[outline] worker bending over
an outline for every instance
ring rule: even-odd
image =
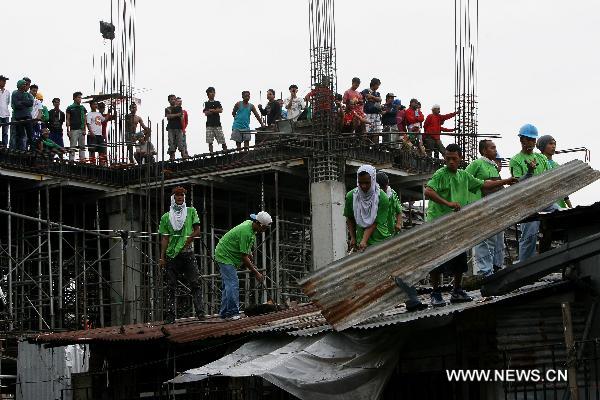
[[[501,180],[482,180],[474,177],[466,171],[459,169],[462,158],[462,150],[457,144],[451,144],[446,147],[445,159],[446,165],[435,172],[427,184],[425,195],[429,201],[426,218],[428,222],[460,209],[471,201],[473,192],[481,189],[485,191],[508,184],[514,184],[517,180],[513,178]],[[447,303],[443,299],[440,288],[441,273],[451,273],[454,277],[454,287],[450,299],[451,303],[472,301],[472,299],[461,287],[463,273],[468,269],[466,253],[462,253],[434,269],[430,274],[430,279],[433,289],[431,296],[431,303],[434,307],[443,306]]]
[[[374,167],[370,165],[362,165],[357,172],[357,187],[348,192],[345,199],[344,216],[347,222],[347,228],[350,239],[348,249],[363,251],[369,246],[384,241],[391,235],[388,228],[388,213],[390,202],[387,194],[380,189],[376,181],[376,171]]]
[[[172,190],[170,210],[161,216],[159,231],[162,236],[161,243],[161,257],[159,263],[160,267],[166,267],[167,284],[166,297],[167,309],[165,323],[174,323],[176,316],[176,291],[178,278],[183,278],[189,285],[197,318],[201,320],[205,318],[202,302],[202,294],[200,282],[200,277],[193,247],[193,239],[200,236],[200,221],[195,207],[186,207],[185,199],[186,189],[178,185]]]
[[[215,250],[215,258],[218,264],[222,280],[222,293],[220,313],[221,318],[234,320],[240,318],[239,311],[239,280],[237,274],[237,268],[244,266],[255,274],[257,280],[263,282],[263,277],[254,264],[251,257],[252,249],[256,241],[256,234],[265,232],[273,221],[271,217],[265,210],[258,213],[250,215],[250,220],[245,221],[228,231],[219,241]]]

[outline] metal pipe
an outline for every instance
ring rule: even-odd
[[[215,252],[215,241],[214,218],[214,186],[211,180],[210,187],[210,236],[211,242],[210,253],[211,257],[208,261],[210,264],[210,274],[213,275],[215,274],[215,264],[213,260]],[[211,287],[215,287],[215,278],[211,276]],[[216,299],[214,299],[215,293],[212,297],[214,302],[216,302]],[[215,304],[212,305],[215,306]]]
[[[280,293],[279,289],[280,283],[279,268],[280,270],[280,229],[281,227],[279,223],[279,175],[277,170],[274,174],[275,196],[275,227],[276,231],[275,240],[275,274],[274,278],[275,286],[275,291],[274,296],[276,303],[281,303]]]
[[[10,215],[16,217],[26,220],[36,222],[43,224],[47,224],[48,222],[47,220],[30,216],[25,214],[15,212],[3,209],[0,209],[0,214]],[[50,221],[50,225],[59,227],[60,229],[59,233],[63,233],[62,228],[66,228],[68,231],[83,232],[87,231],[84,229],[75,227],[56,222]],[[86,233],[96,235],[98,235],[103,238],[110,238],[112,236],[105,234],[92,231]]]
[[[63,217],[63,197],[62,184],[59,188],[59,236],[58,247],[59,251],[58,256],[59,259],[58,264],[58,288],[59,312],[60,316],[59,317],[60,321],[59,325],[62,329],[63,321],[63,250],[63,223],[62,225]]]
[[[87,249],[86,235],[85,230],[82,235],[82,252],[83,264],[82,262],[83,274],[83,319],[84,329],[87,329],[88,325],[88,310],[87,287],[87,258],[86,247]],[[86,223],[86,206],[84,202],[81,206],[82,206],[82,221],[84,228]]]
[[[266,249],[265,232],[262,232],[261,236],[262,238],[262,244],[261,248],[262,252],[262,263],[263,269],[266,269],[267,267]],[[265,201],[264,180],[264,174],[261,174],[261,210],[265,210]],[[266,291],[262,290],[258,293],[260,293],[260,301],[264,303],[265,292]],[[266,288],[266,285],[263,285],[263,288]]]
[[[14,329],[13,322],[14,318],[13,299],[13,289],[12,254],[12,216],[8,214],[8,255],[9,257],[8,262],[8,266],[9,270],[8,277],[9,310],[10,320],[9,327],[11,331]],[[8,210],[12,210],[11,197],[11,185],[9,180],[7,187],[7,206]]]
[[[38,316],[39,330],[42,330],[42,323],[43,319],[42,314],[43,310],[42,309],[42,264],[41,257],[42,259],[41,226],[41,190],[38,189],[37,205],[38,211],[38,222],[37,226],[38,232],[37,231],[38,241],[38,278]]]
[[[101,245],[100,236],[96,236],[97,256],[97,265],[98,281],[99,303],[99,310],[100,326],[104,328],[105,320],[104,322],[103,289],[102,281],[103,277],[102,264],[101,257],[102,259],[101,249]],[[97,233],[99,233],[100,227],[99,204],[98,200],[96,200],[96,227]]]
[[[48,186],[45,187],[46,205],[46,217],[48,222],[47,225],[47,239],[48,261],[49,288],[50,309],[50,313],[51,327],[54,328],[55,326],[54,300],[53,285],[52,258],[52,253],[50,229],[50,211],[49,190]]]

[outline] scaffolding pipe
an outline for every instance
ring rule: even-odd
[[[66,231],[71,231],[83,233],[86,232],[89,234],[97,235],[103,238],[111,238],[111,236],[106,234],[101,233],[92,231],[88,231],[85,229],[74,227],[51,221],[50,222],[51,225],[59,227],[60,229],[59,233],[63,232],[62,228],[68,229]],[[48,223],[47,220],[30,216],[25,214],[15,212],[3,209],[0,209],[0,214],[10,215],[18,218],[30,221],[37,222],[44,224]]]
[[[279,292],[280,278],[279,274],[280,264],[280,235],[279,212],[279,175],[277,170],[274,174],[275,196],[275,230],[276,228],[275,237],[275,294],[275,298],[277,303],[281,303],[280,293]]]
[[[262,244],[261,248],[262,252],[262,263],[263,269],[267,270],[267,262],[266,247],[265,232],[262,232],[261,236],[262,240]],[[265,201],[264,180],[264,174],[261,174],[261,210],[265,210]],[[261,302],[264,302],[265,291],[261,289],[260,293],[260,298]],[[265,284],[262,284],[263,288],[267,288]],[[266,280],[263,282],[266,283]]]
[[[53,289],[52,257],[51,237],[50,226],[50,209],[49,190],[48,186],[45,187],[46,205],[47,229],[47,239],[48,261],[49,290],[50,308],[50,322],[51,328],[55,328],[54,298]]]
[[[42,325],[43,321],[42,314],[42,263],[41,259],[42,257],[41,229],[42,231],[41,218],[41,190],[38,188],[37,208],[38,206],[38,223],[37,227],[38,231],[37,235],[38,239],[38,296],[38,314],[39,330],[43,330]]]
[[[83,267],[82,265],[83,271],[83,326],[86,330],[88,326],[88,314],[87,307],[88,309],[87,294],[87,264],[86,251],[87,245],[85,232],[83,232],[82,237]],[[86,208],[85,204],[82,204],[82,222],[85,227],[86,221]]]
[[[63,254],[62,250],[63,246],[63,205],[63,197],[62,184],[59,188],[59,238],[58,245],[59,249],[58,276],[58,288],[59,310],[60,327],[62,328],[63,320]]]
[[[8,253],[9,257],[8,262],[9,271],[8,276],[8,280],[9,306],[10,322],[9,324],[10,330],[14,330],[13,322],[14,318],[13,301],[13,282],[12,259],[12,216],[8,214]],[[7,196],[8,204],[7,206],[8,210],[12,210],[11,199],[11,185],[9,180],[7,187]]]
[[[98,285],[99,301],[100,305],[99,308],[99,312],[100,326],[104,328],[105,320],[104,322],[103,291],[102,282],[103,276],[101,259],[102,259],[101,249],[101,245],[100,236],[96,235],[97,255],[97,260],[98,268],[97,266],[98,278]],[[96,225],[97,233],[99,233],[100,227],[99,204],[97,199],[95,204],[96,208]]]

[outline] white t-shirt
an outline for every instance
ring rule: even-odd
[[[289,96],[288,98],[284,100],[283,108],[287,110],[287,119],[293,119],[295,120],[301,113],[304,107],[304,101],[301,97],[297,97],[292,100],[292,103],[291,108],[288,109],[287,107],[289,103],[291,98]]]
[[[33,103],[31,115],[32,119],[34,119],[38,116],[38,112],[42,109],[42,102],[37,99],[34,99],[34,103]]]
[[[93,135],[102,135],[102,124],[106,118],[99,112],[88,112],[86,115],[86,121]]]

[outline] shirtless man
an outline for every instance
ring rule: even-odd
[[[136,132],[138,124],[140,125],[146,137],[150,135],[151,129],[145,125],[144,121],[140,116],[136,115],[137,109],[137,104],[133,102],[130,106],[130,113],[125,116],[125,138],[129,163],[133,164],[135,163],[134,156],[134,146],[136,142]]]

